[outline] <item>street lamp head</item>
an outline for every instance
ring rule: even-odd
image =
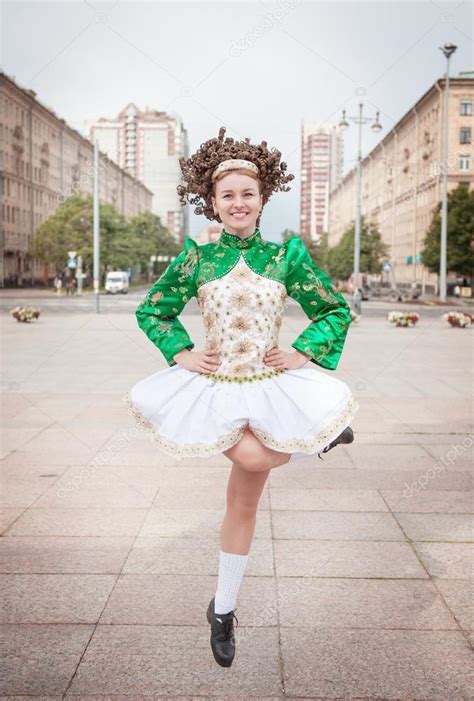
[[[379,111],[377,111],[376,114],[375,122],[374,123],[371,127],[372,130],[376,133],[380,132],[382,130],[382,126],[379,121]]]
[[[347,129],[349,127],[349,123],[347,121],[345,116],[346,114],[346,110],[343,110],[342,120],[339,123],[339,128],[343,130]]]
[[[439,47],[439,48],[443,53],[448,60],[457,49],[457,46],[453,44],[448,42],[449,43],[445,43],[443,47]]]

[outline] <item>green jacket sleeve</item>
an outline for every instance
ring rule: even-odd
[[[187,332],[177,317],[191,298],[196,295],[197,291],[195,280],[198,260],[198,244],[189,237],[184,240],[184,249],[168,266],[159,278],[153,285],[135,312],[138,325],[161,352],[170,366],[177,365],[173,358],[178,351],[186,348],[193,348],[194,344],[191,340]]]
[[[310,356],[311,362],[334,371],[338,364],[351,320],[349,307],[342,294],[335,291],[327,274],[317,267],[310,255],[302,239],[297,236],[285,242],[287,249],[287,267],[286,288],[289,296],[298,302],[307,316],[312,322],[291,345],[296,349]]]

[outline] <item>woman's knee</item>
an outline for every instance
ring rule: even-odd
[[[290,455],[269,448],[262,443],[247,427],[242,437],[238,443],[224,453],[231,461],[235,463],[242,469],[248,472],[263,472],[268,471],[286,463],[289,461]]]

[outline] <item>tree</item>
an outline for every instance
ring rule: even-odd
[[[136,262],[141,264],[142,268],[146,267],[152,255],[161,255],[176,256],[181,251],[182,247],[174,241],[167,230],[161,223],[160,217],[150,212],[146,212],[135,217],[130,220],[130,234],[136,248],[137,254]],[[153,264],[153,272],[155,276],[160,275],[170,262],[162,262],[158,261]]]
[[[372,224],[370,228],[370,233],[366,220],[362,218],[361,224],[360,273],[377,274],[381,272],[383,261],[388,255],[388,246],[382,240],[379,231]],[[355,236],[355,223],[350,228],[346,230],[338,244],[328,250],[327,266],[332,277],[342,280],[349,279],[353,272]]]
[[[111,205],[100,203],[100,270],[102,276],[109,269],[126,269],[138,263],[143,264],[148,262],[152,254],[164,252],[176,253],[177,245],[162,226],[159,217],[151,213],[146,213],[128,220]],[[73,250],[83,258],[83,270],[92,272],[93,264],[93,196],[76,194],[72,196],[57,208],[53,214],[39,226],[33,237],[29,253],[34,257],[45,262],[53,262],[58,274],[66,267],[68,251]]]
[[[474,191],[470,190],[465,186],[460,184],[457,188],[448,193],[447,249],[447,269],[461,276],[472,278],[474,271]],[[440,265],[441,203],[439,203],[434,210],[431,223],[424,240],[424,248],[421,254],[423,264],[432,272],[439,273]]]
[[[283,243],[290,239],[290,238],[297,237],[300,235],[291,229],[287,228],[281,233],[281,239],[282,243]]]

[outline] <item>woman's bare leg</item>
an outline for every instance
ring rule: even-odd
[[[221,549],[226,552],[241,554],[248,554],[255,529],[256,515],[260,498],[269,474],[272,469],[288,462],[291,455],[265,447],[247,426],[239,442],[223,453],[232,463],[232,468],[227,487],[227,508],[221,529]]]
[[[221,526],[221,549],[226,552],[241,554],[248,554],[254,533],[256,521],[256,514],[260,498],[270,471],[251,472],[244,469],[237,463],[233,463],[227,487],[227,510]]]

